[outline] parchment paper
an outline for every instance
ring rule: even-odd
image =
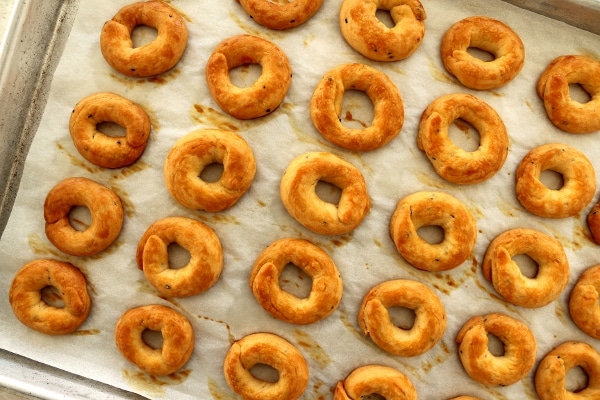
[[[327,0],[312,20],[290,31],[274,32],[255,24],[234,0],[207,2],[180,0],[170,3],[185,15],[190,39],[184,56],[174,70],[155,79],[131,79],[114,72],[100,55],[99,38],[101,27],[126,1],[109,0],[101,2],[82,1],[73,29],[56,72],[43,118],[29,154],[14,209],[0,245],[2,280],[0,347],[59,368],[153,398],[236,398],[223,378],[222,361],[232,341],[254,332],[265,331],[276,333],[298,346],[310,365],[310,381],[304,399],[329,398],[334,384],[360,365],[378,363],[398,368],[410,378],[422,399],[440,399],[465,394],[486,398],[535,398],[533,371],[519,383],[503,388],[488,388],[470,379],[459,364],[454,341],[457,331],[471,316],[502,311],[526,323],[534,331],[538,344],[537,362],[551,349],[566,340],[583,340],[600,350],[600,344],[577,329],[569,317],[567,303],[570,290],[582,271],[598,262],[600,248],[592,243],[584,219],[592,204],[577,217],[558,220],[538,218],[525,211],[516,200],[514,176],[517,164],[530,149],[550,141],[570,144],[585,153],[600,171],[599,134],[569,135],[552,127],[534,90],[538,76],[552,59],[563,54],[585,54],[600,58],[600,37],[501,2],[422,0],[427,13],[425,41],[409,59],[389,64],[368,61],[349,47],[340,35],[337,17],[341,1]],[[361,154],[345,151],[326,142],[311,124],[308,106],[316,82],[330,69],[345,62],[363,62],[390,75],[403,96],[406,118],[401,134],[383,149]],[[470,186],[453,186],[437,176],[423,153],[415,146],[419,115],[432,100],[447,93],[472,93],[487,102],[502,116],[510,136],[509,156],[503,168],[488,181]],[[340,270],[344,283],[343,299],[338,309],[327,319],[308,326],[291,325],[271,318],[254,299],[247,284],[250,269],[258,253],[274,240],[284,237],[303,237],[311,240],[329,253]],[[162,170],[163,162],[174,141],[193,130],[214,127],[232,130],[243,136],[253,149],[259,167],[251,189],[232,209],[215,214],[192,211],[177,204],[166,191]],[[365,176],[373,207],[364,222],[352,233],[338,237],[319,236],[304,229],[287,214],[279,198],[279,180],[286,166],[298,154],[316,150],[332,151],[356,165]],[[203,69],[212,50],[222,39],[241,33],[257,34],[280,45],[290,59],[294,79],[282,106],[266,118],[242,122],[223,113],[208,94]],[[158,296],[135,265],[135,247],[144,230],[155,220],[176,214],[199,219],[217,231],[224,249],[224,271],[215,286],[201,295],[184,299],[166,299]],[[422,189],[448,192],[464,202],[476,216],[479,235],[472,257],[454,270],[438,274],[415,270],[398,255],[388,234],[388,222],[399,198]],[[556,237],[563,244],[571,266],[571,283],[558,300],[541,309],[526,309],[505,304],[481,274],[480,266],[487,244],[502,231],[519,227],[533,228]],[[420,280],[436,291],[445,307],[449,322],[441,342],[426,354],[411,359],[387,355],[360,334],[356,318],[361,299],[371,287],[383,281],[401,278]],[[65,255],[54,248],[44,235],[43,202],[48,191],[64,177],[87,176],[116,190],[125,203],[126,219],[120,238],[110,249],[96,257],[80,258]],[[87,274],[93,303],[92,314],[76,334],[53,338],[33,331],[17,322],[7,300],[8,287],[16,271],[28,261],[47,257],[70,261]],[[153,129],[149,146],[138,164],[121,170],[104,170],[90,165],[75,150],[67,130],[71,110],[81,98],[98,91],[113,91],[141,104],[151,116]],[[478,92],[465,89],[444,71],[439,55],[440,38],[452,23],[471,15],[485,15],[505,21],[522,37],[526,51],[525,67],[513,82],[498,90]],[[187,315],[195,328],[196,348],[183,370],[168,378],[154,378],[142,373],[120,356],[113,339],[114,324],[127,308],[153,303],[166,304]],[[365,101],[358,96],[347,102],[345,108],[358,120]],[[245,69],[239,75],[250,75],[253,69]]]

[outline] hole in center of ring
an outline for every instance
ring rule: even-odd
[[[491,333],[488,332],[487,336],[488,338],[488,348],[489,352],[495,356],[499,357],[504,355],[505,354],[505,350],[503,342],[495,335]]]
[[[131,35],[131,39],[133,48],[137,48],[141,47],[150,43],[156,39],[158,35],[158,31],[154,28],[149,26],[143,25],[138,25],[132,30]]]
[[[428,225],[418,228],[417,231],[418,235],[429,244],[437,244],[441,243],[444,239],[445,233],[442,227],[435,225]]]
[[[554,190],[559,190],[563,187],[564,183],[563,175],[558,172],[551,170],[546,170],[541,172],[539,180],[549,189]]]
[[[474,46],[472,47],[467,48],[467,52],[473,57],[485,62],[493,61],[496,58],[494,54],[483,49]]]
[[[396,24],[393,19],[389,10],[385,9],[377,9],[375,14],[376,18],[388,28],[393,28]]]
[[[229,70],[229,75],[231,83],[236,86],[240,88],[246,88],[251,86],[259,79],[262,74],[262,69],[261,65],[254,63],[249,64],[243,64],[239,66],[233,68]]]
[[[87,207],[83,206],[75,206],[70,210],[69,215],[69,220],[70,224],[74,230],[79,231],[84,231],[90,227],[92,220],[91,212]]]
[[[592,97],[590,95],[580,84],[576,83],[569,83],[569,95],[572,101],[579,102],[577,103],[584,104],[588,102],[591,101]]]
[[[538,272],[539,267],[538,263],[526,254],[518,254],[512,257],[513,262],[515,262],[519,268],[523,276],[527,277],[532,279],[536,277]]]
[[[577,366],[572,368],[568,370],[565,379],[565,389],[569,392],[573,393],[577,393],[585,389],[589,384],[589,377],[583,368]]]
[[[480,145],[480,134],[471,124],[464,120],[459,118],[449,125],[448,131],[448,135],[450,139],[455,145],[468,152],[476,151]]]
[[[109,137],[125,137],[126,133],[126,129],[116,123],[107,121],[97,124],[96,129],[98,131]]]
[[[279,381],[279,372],[274,368],[266,364],[258,363],[249,369],[249,372],[256,378],[262,381],[271,383],[275,383]]]
[[[344,91],[342,102],[342,108],[340,116],[340,122],[344,127],[352,129],[357,129],[361,130],[369,127],[372,123],[374,116],[374,106],[369,96],[364,91],[358,90],[350,89]]]
[[[213,183],[218,181],[221,179],[224,169],[223,164],[216,162],[208,165],[202,170],[199,176],[202,180],[209,183]]]
[[[402,329],[409,330],[413,327],[416,316],[415,311],[411,309],[399,306],[388,307],[388,313],[391,321],[393,325],[398,327]]]
[[[191,255],[188,250],[187,250],[178,244],[174,242],[168,245],[167,252],[168,250],[169,268],[172,269],[179,269],[184,267],[189,264],[191,259]]]
[[[302,299],[308,298],[312,289],[312,278],[303,271],[297,266],[292,263],[288,263],[282,271],[279,280],[279,285],[282,290],[299,298]]]
[[[51,307],[60,308],[64,308],[65,304],[61,294],[57,288],[49,285],[45,287],[40,291],[41,295],[41,300],[47,305]]]
[[[161,349],[163,345],[163,341],[164,339],[161,332],[157,330],[145,329],[142,333],[142,339],[144,343],[153,349]]]
[[[325,202],[337,205],[339,202],[341,197],[342,191],[339,187],[325,181],[319,180],[316,185],[315,190],[318,197]]]
[[[387,399],[383,396],[376,393],[372,393],[370,394],[361,396],[360,399],[363,400],[385,400]]]

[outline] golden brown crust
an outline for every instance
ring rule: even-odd
[[[76,256],[90,256],[98,253],[109,247],[119,236],[123,224],[124,214],[123,207],[119,196],[110,189],[90,179],[81,177],[74,177],[65,179],[52,188],[45,199],[44,206],[45,230],[47,238],[60,250],[65,253]],[[80,231],[73,228],[70,222],[69,213],[76,206],[88,207],[91,215],[91,224],[87,229]]]
[[[318,11],[322,4],[323,0],[296,0],[292,2],[283,3],[278,3],[267,0],[239,0],[240,4],[246,13],[257,23],[270,29],[279,30],[283,30],[295,27],[305,22],[309,19]]]
[[[274,43],[260,37],[251,35],[239,35],[224,40],[214,49],[207,62],[205,72],[207,85],[211,95],[221,109],[236,118],[245,120],[261,117],[271,113],[278,108],[285,97],[291,83],[292,71],[287,57],[280,47]],[[262,68],[262,72],[259,78],[251,85],[247,87],[238,87],[232,84],[229,75],[229,71],[234,68],[245,64],[259,64]]]
[[[325,318],[337,308],[341,300],[343,288],[342,280],[338,270],[330,256],[315,244],[303,239],[283,238],[272,243],[260,253],[255,262],[250,275],[249,284],[254,296],[264,309],[275,317],[294,324],[309,324]],[[311,293],[305,298],[299,298],[282,290],[279,285],[279,279],[282,272],[289,263],[296,266],[312,279]]]
[[[270,333],[253,333],[233,343],[225,358],[224,365],[224,373],[226,381],[230,388],[245,400],[260,400],[264,399],[283,400],[295,400],[303,394],[307,386],[309,377],[309,370],[305,359],[296,347],[281,337]],[[267,382],[254,377],[249,370],[257,364],[264,364],[276,369],[280,377],[275,383]]]
[[[592,201],[596,188],[596,180],[594,167],[587,157],[580,151],[566,144],[550,143],[531,150],[523,159],[518,166],[516,176],[516,191],[519,202],[530,212],[538,216],[550,218],[564,218],[577,215]],[[563,181],[563,186],[557,190],[550,189],[540,181],[540,173],[547,170],[553,171],[562,175]]]
[[[284,172],[280,186],[280,193],[281,199],[287,211],[301,224],[313,232],[325,235],[337,235],[347,233],[356,228],[363,220],[370,208],[370,199],[368,195],[365,181],[362,174],[355,166],[334,154],[326,152],[309,152],[296,157],[288,166]],[[341,189],[341,196],[337,205],[326,202],[318,197],[315,191],[316,186],[319,181],[327,182]]]
[[[91,308],[91,302],[87,289],[86,279],[79,269],[70,263],[47,259],[38,259],[24,265],[16,274],[9,289],[9,301],[15,315],[23,324],[36,331],[51,335],[61,335],[71,333],[84,323],[87,318]],[[62,308],[51,306],[42,299],[42,290],[47,287],[54,287],[58,292],[64,305]]]
[[[329,141],[338,146],[355,151],[370,151],[381,147],[388,143],[400,133],[404,122],[404,108],[402,98],[397,88],[391,79],[384,73],[366,65],[355,63],[350,63],[338,66],[329,71],[320,81],[314,91],[310,104],[310,113],[312,121],[319,132]],[[349,89],[363,91],[370,99],[373,104],[374,116],[371,125],[363,129],[355,129],[346,127],[341,123],[342,103],[344,92]]]
[[[423,354],[436,345],[441,338],[446,328],[446,315],[443,305],[435,293],[425,285],[417,281],[405,280],[393,280],[381,283],[370,290],[364,297],[359,311],[358,320],[359,325],[364,334],[372,339],[375,344],[382,349],[392,354],[405,357],[411,357]],[[415,315],[413,326],[409,329],[405,329],[395,326],[390,319],[388,307],[403,307],[414,311]]]
[[[586,217],[586,221],[589,229],[592,236],[592,239],[595,243],[600,245],[600,202],[597,202],[591,209]]]
[[[540,76],[536,88],[538,95],[543,101],[549,120],[558,128],[569,133],[590,133],[600,130],[600,61],[587,56],[575,55],[567,55],[558,57],[552,61]],[[578,84],[590,96],[590,100],[583,104],[572,99],[569,93],[569,84]]]
[[[256,164],[252,150],[244,139],[236,133],[223,130],[211,129],[201,129],[190,133],[179,139],[172,147],[166,159],[164,166],[164,174],[168,191],[178,202],[188,208],[212,212],[217,212],[225,210],[233,206],[250,187],[256,173]],[[204,181],[200,176],[205,167],[214,163],[223,164],[223,171],[221,177],[215,182]]]
[[[600,354],[590,345],[586,343],[573,341],[563,343],[559,345],[552,350],[541,360],[536,371],[535,378],[535,388],[540,400],[594,399],[600,398]],[[566,376],[569,370],[576,367],[582,368],[587,376],[587,386],[575,393],[571,392],[566,389]]]
[[[468,375],[473,379],[485,385],[494,386],[509,386],[521,380],[532,368],[536,360],[537,344],[535,338],[529,328],[521,322],[509,316],[499,313],[494,313],[483,316],[475,316],[465,323],[458,333],[456,339],[460,361]],[[488,333],[497,337],[504,345],[504,356],[495,356],[488,350]]]
[[[136,263],[147,279],[162,295],[178,297],[189,297],[203,292],[212,287],[219,277],[223,268],[223,254],[220,240],[213,230],[201,222],[186,217],[167,217],[152,224],[145,232],[138,243],[136,255]],[[180,268],[170,268],[169,262],[168,245],[176,243],[190,253],[190,259],[188,264]]]
[[[482,271],[485,278],[490,281],[501,296],[507,301],[515,305],[531,308],[542,307],[557,299],[565,288],[569,280],[570,270],[569,263],[561,243],[552,237],[536,230],[520,228],[506,231],[499,235],[491,241],[486,251],[482,265]],[[518,264],[511,258],[524,253],[537,263],[537,273],[534,278],[528,278],[522,274]]]
[[[389,227],[391,237],[398,251],[407,262],[419,269],[429,271],[443,271],[455,268],[466,260],[471,255],[477,236],[476,222],[471,212],[464,204],[454,197],[446,193],[425,191],[411,194],[405,197],[398,202],[394,212],[391,217]],[[425,226],[438,226],[444,230],[444,239],[439,243],[429,243],[418,234],[418,229]]]
[[[488,179],[496,173],[504,164],[507,157],[509,141],[508,136],[504,123],[496,111],[486,103],[471,94],[451,94],[442,96],[435,100],[426,108],[421,117],[417,139],[418,148],[423,150],[439,175],[448,181],[457,184],[469,184],[478,183]],[[456,119],[461,119],[469,123],[478,131],[480,138],[480,146],[474,151],[466,151],[453,143],[449,136],[449,127]]]
[[[402,373],[395,368],[379,365],[365,365],[355,369],[342,381],[338,382],[334,391],[333,400],[358,400],[371,394],[376,394],[387,400],[415,400],[418,398],[416,390],[411,381]]]
[[[104,168],[119,168],[131,165],[139,159],[146,148],[151,128],[149,117],[139,105],[117,94],[104,92],[89,95],[77,103],[71,115],[69,125],[70,134],[77,150],[87,161]],[[125,136],[110,136],[98,131],[97,126],[103,122],[113,122],[125,129]]]
[[[341,33],[350,46],[365,57],[375,61],[393,62],[407,58],[420,46],[425,33],[425,26],[426,12],[419,0],[415,0],[344,0],[340,8],[339,19]],[[394,23],[393,27],[389,28],[376,17],[376,10],[388,10]]]
[[[472,16],[459,21],[450,27],[443,36],[441,46],[441,57],[447,71],[453,75],[465,86],[472,89],[483,90],[498,88],[506,84],[516,77],[523,67],[525,55],[524,47],[519,35],[503,22],[485,16]],[[494,61],[483,61],[469,54],[467,48],[474,47],[494,55]]]
[[[587,334],[596,339],[600,339],[600,308],[599,304],[600,282],[600,265],[596,265],[585,270],[578,279],[570,295],[569,304],[569,309],[571,317],[576,325]]]
[[[157,75],[168,71],[178,63],[184,52],[187,44],[188,34],[184,19],[172,8],[164,2],[156,0],[138,2],[125,6],[119,10],[115,16],[104,24],[100,37],[101,52],[108,64],[120,73],[134,77],[145,77]],[[151,42],[141,47],[133,48],[131,37],[131,33],[135,27],[140,25],[148,26],[157,29],[157,37]]]

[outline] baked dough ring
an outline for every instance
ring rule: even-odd
[[[461,202],[451,195],[441,192],[434,192],[424,191],[410,194],[399,201],[391,218],[389,227],[391,237],[398,251],[406,261],[416,268],[428,271],[443,271],[453,269],[465,261],[472,253],[477,235],[476,222],[470,210]],[[418,234],[418,229],[426,226],[438,226],[444,230],[444,239],[439,243],[429,243]]]
[[[340,10],[339,19],[341,33],[350,46],[365,57],[371,60],[389,62],[405,59],[413,53],[420,45],[425,33],[425,26],[426,12],[419,0],[343,0]],[[376,17],[376,10],[388,10],[395,26],[390,29]]]
[[[593,240],[595,243],[600,245],[600,202],[597,202],[592,208],[589,212],[586,218],[586,221]]]
[[[423,150],[432,164],[436,172],[443,178],[452,183],[459,184],[470,184],[482,182],[495,174],[504,164],[507,157],[509,141],[505,126],[501,118],[495,110],[485,102],[470,94],[450,94],[442,96],[435,100],[426,108],[421,117],[417,139],[418,148]],[[461,119],[469,123],[480,133],[480,146],[474,151],[466,151],[455,144],[449,137],[449,127],[456,119]]]
[[[260,253],[255,262],[250,275],[249,284],[254,296],[264,309],[276,318],[295,324],[309,324],[325,318],[337,308],[342,298],[343,284],[338,270],[330,256],[320,248],[306,239],[283,238],[272,243]],[[282,290],[279,284],[280,275],[285,268],[290,263],[296,266],[312,279],[311,292],[307,298],[300,298]]]
[[[177,297],[189,297],[203,292],[212,287],[219,277],[223,268],[223,254],[220,240],[213,230],[201,222],[185,217],[167,217],[152,224],[145,232],[138,243],[136,254],[137,267],[142,270],[146,278],[162,295]],[[190,259],[188,264],[180,268],[172,269],[169,265],[168,247],[174,242],[190,253]]]
[[[569,309],[571,317],[576,325],[587,334],[596,339],[600,339],[600,308],[599,304],[600,282],[600,265],[596,265],[585,270],[578,279],[570,295],[569,304]]]
[[[486,251],[482,265],[482,271],[485,278],[492,283],[494,287],[505,300],[514,305],[531,308],[542,307],[557,299],[569,282],[570,270],[568,259],[560,242],[552,237],[536,230],[520,228],[503,232],[491,241]],[[513,262],[512,257],[521,254],[525,254],[538,264],[537,275],[533,278],[529,278],[523,275],[517,263]]]
[[[51,335],[60,335],[72,333],[86,321],[91,308],[91,302],[87,289],[86,278],[78,268],[69,263],[50,259],[37,259],[26,264],[16,273],[9,290],[9,301],[15,315],[23,324],[36,331]],[[42,299],[42,290],[47,287],[55,287],[65,305],[61,308],[49,305]]]
[[[271,0],[239,0],[240,4],[246,13],[257,23],[270,29],[277,30],[283,30],[295,27],[303,23],[309,19],[318,11],[322,4],[323,0],[297,0],[283,4],[270,1]]]
[[[185,316],[169,307],[161,305],[147,305],[127,310],[119,319],[116,325],[114,335],[117,347],[126,360],[134,364],[139,368],[150,375],[161,376],[171,374],[182,368],[188,361],[194,349],[194,334],[193,327]],[[155,349],[144,342],[142,335],[145,330],[159,331],[162,335],[163,341],[161,348]]]
[[[498,88],[506,84],[516,77],[523,67],[525,55],[524,46],[518,34],[502,22],[485,16],[472,16],[459,21],[450,27],[443,36],[441,44],[441,57],[446,70],[453,75],[465,86],[472,89],[485,90]],[[484,61],[467,53],[470,46],[492,54],[495,58],[491,61]]]
[[[149,117],[139,105],[119,95],[113,93],[101,92],[86,97],[77,103],[70,117],[69,130],[74,144],[79,153],[87,160],[93,164],[105,168],[119,168],[129,166],[138,160],[146,148],[151,128]],[[125,129],[125,136],[110,136],[98,131],[97,126],[103,122],[113,122]]]
[[[164,2],[155,0],[138,2],[125,6],[119,10],[115,16],[104,24],[100,37],[101,52],[108,64],[122,74],[134,77],[145,77],[157,75],[168,71],[178,63],[184,52],[187,44],[188,34],[184,19],[172,8]],[[134,49],[131,34],[135,27],[141,25],[148,26],[157,30],[157,36],[152,42]]]
[[[338,382],[334,391],[333,400],[359,400],[371,394],[377,394],[387,400],[415,400],[418,398],[416,390],[411,381],[402,373],[395,368],[379,365],[365,365],[355,369],[342,381]]]
[[[208,88],[213,98],[221,109],[236,118],[245,120],[261,117],[275,111],[284,99],[291,83],[292,73],[289,61],[283,50],[274,43],[260,37],[251,35],[238,35],[222,41],[213,51],[207,62],[205,74]],[[259,64],[262,68],[261,76],[249,87],[238,87],[232,84],[229,75],[229,70],[245,64]]]
[[[223,130],[211,129],[201,129],[190,133],[179,139],[170,150],[164,165],[164,174],[168,191],[179,203],[188,208],[212,212],[218,212],[228,209],[234,205],[250,187],[256,173],[256,164],[252,150],[243,138],[235,133]],[[216,163],[223,164],[223,171],[219,180],[212,182],[205,181],[199,176],[206,166]]]
[[[338,235],[348,233],[357,227],[363,220],[370,208],[370,199],[368,195],[365,181],[360,171],[350,163],[332,153],[324,152],[309,152],[296,157],[288,166],[284,172],[280,185],[280,194],[283,204],[292,217],[303,226],[316,233],[326,235]],[[341,189],[341,196],[337,205],[326,202],[318,197],[315,191],[316,186],[319,181],[327,182]]]
[[[367,65],[355,63],[350,63],[338,66],[329,71],[320,81],[314,91],[310,104],[310,113],[312,121],[316,128],[327,140],[336,145],[354,151],[370,151],[381,147],[388,143],[400,133],[404,122],[404,108],[402,98],[397,88],[391,79],[384,73]],[[374,117],[370,126],[363,129],[347,128],[341,122],[341,117],[344,93],[349,89],[361,91],[367,95],[373,104],[374,110]]]
[[[309,370],[305,359],[296,347],[286,340],[276,335],[269,333],[253,333],[233,343],[225,358],[224,365],[224,373],[226,381],[230,388],[245,400],[261,400],[265,399],[280,400],[295,400],[303,394],[308,384]],[[249,369],[258,364],[265,364],[277,370],[280,379],[273,383],[261,380],[253,376]]]
[[[596,189],[596,179],[594,167],[586,156],[578,150],[570,146],[563,144],[552,143],[537,147],[529,152],[523,159],[517,168],[516,179],[516,191],[519,202],[530,212],[538,216],[558,219],[574,216],[581,212],[592,200]],[[563,176],[563,186],[558,190],[551,190],[540,181],[540,173],[547,170],[555,171]]]
[[[81,177],[72,177],[62,181],[52,188],[45,199],[44,206],[45,232],[48,239],[62,252],[76,256],[89,256],[94,255],[108,248],[117,238],[121,232],[124,216],[123,206],[118,195],[110,189],[90,179]],[[69,215],[70,211],[77,206],[87,207],[91,215],[91,223],[87,229],[80,231],[73,228],[70,222]]]
[[[456,339],[460,361],[468,375],[477,382],[491,386],[509,386],[521,380],[532,368],[536,360],[537,344],[534,336],[529,328],[521,322],[509,316],[499,313],[492,313],[487,315],[474,317],[465,323],[458,333]],[[504,345],[504,353],[501,357],[493,355],[488,348],[488,333],[494,334]]]
[[[600,130],[600,61],[585,56],[575,55],[559,56],[552,61],[539,78],[536,89],[539,96],[543,101],[549,119],[557,128],[570,133],[590,133]],[[590,100],[583,104],[571,99],[569,92],[569,84],[579,84],[584,91],[590,96]]]
[[[372,288],[364,297],[358,315],[358,322],[361,329],[366,336],[370,337],[377,346],[389,353],[405,357],[411,357],[423,354],[436,345],[443,335],[446,327],[446,315],[443,305],[435,293],[425,285],[420,282],[400,279],[381,283]],[[402,307],[413,310],[415,314],[413,326],[409,329],[405,329],[395,326],[392,322],[388,311],[388,307]]]
[[[541,400],[576,400],[595,399],[600,398],[600,354],[588,343],[571,341],[560,344],[552,350],[541,360],[536,371],[535,378],[535,387],[537,394]],[[576,367],[580,367],[587,375],[588,380],[587,385],[584,389],[573,392],[568,391],[565,387],[566,376],[569,370]]]

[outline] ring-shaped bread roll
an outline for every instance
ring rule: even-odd
[[[23,324],[36,331],[51,335],[62,335],[71,333],[84,323],[88,316],[91,308],[91,302],[87,289],[86,278],[78,268],[69,263],[50,259],[37,259],[26,264],[16,273],[9,290],[9,301],[15,315]],[[60,307],[47,304],[43,298],[42,291],[49,286],[55,288],[65,306]]]
[[[358,322],[361,329],[377,346],[391,354],[406,357],[411,357],[423,354],[435,346],[442,337],[446,327],[446,314],[443,305],[436,294],[428,286],[416,281],[399,279],[381,283],[372,288],[363,298],[358,315]],[[404,329],[393,324],[388,309],[392,307],[402,307],[414,311],[415,317],[412,327],[408,329]]]
[[[590,133],[600,130],[600,61],[587,56],[573,55],[559,57],[552,61],[540,77],[537,84],[537,93],[543,101],[549,119],[557,128],[570,133]],[[590,97],[589,101],[583,104],[570,98],[569,84],[578,84]]]
[[[306,389],[309,377],[308,366],[305,359],[297,348],[292,344],[279,336],[269,333],[255,333],[246,336],[232,344],[225,358],[224,365],[224,375],[227,383],[231,389],[245,400],[261,400],[265,399],[280,400],[294,400],[300,397]],[[277,382],[268,382],[255,377],[250,371],[256,364],[263,364],[271,367],[277,371],[279,376]]]
[[[332,313],[338,306],[342,297],[343,286],[341,277],[337,268],[328,254],[316,245],[304,239],[284,238],[272,243],[260,253],[255,262],[250,275],[249,284],[254,296],[264,309],[276,318],[295,324],[309,324],[323,319]],[[312,279],[311,293],[305,298],[300,298],[281,289],[279,282],[281,274],[288,264],[292,264],[301,270]]]
[[[586,218],[586,222],[588,226],[593,242],[600,245],[600,201],[591,208]]]
[[[497,292],[509,303],[519,306],[531,308],[542,307],[557,299],[565,288],[569,280],[570,270],[568,259],[560,242],[554,238],[541,232],[531,229],[519,228],[505,231],[491,241],[486,251],[482,265],[482,271],[485,278],[492,283]],[[530,278],[522,274],[519,266],[512,258],[518,255],[528,255],[537,265],[537,272],[535,277]]]
[[[338,235],[348,233],[357,227],[363,220],[370,208],[370,200],[363,175],[355,166],[343,159],[331,153],[325,152],[309,152],[296,157],[288,166],[284,172],[280,185],[280,195],[284,206],[293,218],[303,226],[316,233],[326,235]],[[341,196],[337,205],[321,200],[315,190],[319,181],[327,182],[341,189]]]
[[[224,40],[214,49],[207,62],[205,74],[208,88],[213,98],[221,109],[236,118],[244,120],[261,117],[271,113],[278,108],[285,97],[291,83],[292,73],[288,58],[281,48],[271,41],[252,35],[239,35]],[[229,74],[230,70],[239,66],[257,64],[262,68],[260,77],[251,85],[247,87],[239,87],[232,84]]]
[[[419,269],[429,271],[443,271],[453,269],[465,261],[472,253],[477,235],[476,222],[470,210],[460,201],[451,195],[441,192],[434,192],[424,191],[410,194],[399,201],[390,219],[390,235],[398,251],[407,262]],[[439,226],[445,233],[442,241],[438,243],[430,243],[418,234],[418,229],[428,226]]]
[[[310,102],[310,113],[314,126],[327,140],[336,145],[354,151],[370,151],[381,147],[388,143],[400,133],[404,122],[404,108],[402,98],[397,88],[391,79],[384,73],[367,65],[356,63],[351,63],[338,66],[326,73],[320,81],[315,89]],[[341,122],[341,117],[344,93],[350,89],[364,92],[373,103],[374,115],[370,126],[360,129],[346,127]]]
[[[425,26],[426,12],[419,0],[343,0],[339,15],[340,30],[344,38],[352,48],[365,57],[375,61],[391,62],[408,58],[420,45],[425,33]],[[377,10],[385,10],[389,12],[394,24],[390,29],[376,17]]]
[[[44,205],[45,233],[50,242],[63,252],[75,256],[89,256],[94,255],[108,248],[119,236],[123,224],[124,214],[122,203],[118,195],[110,189],[90,179],[82,177],[72,177],[61,181],[48,192]],[[78,230],[71,226],[70,215],[71,210],[77,206],[85,207],[89,210],[91,217],[91,224],[84,230]]]
[[[537,394],[541,400],[578,400],[595,399],[600,398],[600,354],[589,344],[582,342],[571,341],[560,344],[552,350],[542,359],[537,368],[535,376],[535,387]],[[570,369],[580,367],[587,374],[587,383],[586,387],[576,392],[571,392],[566,389],[566,377]]]
[[[127,5],[120,9],[115,16],[104,24],[100,37],[101,52],[108,64],[122,74],[134,77],[145,77],[157,75],[166,72],[175,66],[181,58],[187,45],[188,33],[184,19],[171,7],[162,1],[155,0],[138,2]],[[151,42],[134,49],[131,34],[135,27],[142,25],[154,28],[157,32],[157,37]]]
[[[574,216],[581,212],[592,200],[596,189],[596,179],[594,167],[587,157],[580,151],[566,144],[550,143],[536,148],[530,151],[519,164],[516,174],[516,193],[519,201],[525,209],[537,216],[557,219]],[[541,173],[548,170],[559,173],[562,177],[563,183],[561,188],[557,190],[551,189],[540,180]]]
[[[76,148],[81,155],[92,164],[105,168],[119,168],[131,165],[140,158],[146,148],[151,128],[149,117],[139,105],[119,95],[113,93],[103,92],[93,94],[84,98],[76,104],[70,118],[69,127],[71,137]],[[98,125],[104,122],[113,122],[125,129],[125,136],[110,136],[98,130]]]
[[[144,233],[138,243],[136,254],[136,261],[139,269],[143,271],[145,277],[162,295],[177,297],[189,297],[203,292],[212,287],[219,277],[223,268],[223,255],[221,243],[215,232],[209,227],[199,221],[184,217],[167,217],[153,223]],[[168,247],[175,243],[190,253],[190,260],[186,265],[179,268],[170,268]]]
[[[459,21],[450,27],[443,36],[441,44],[441,55],[443,63],[448,72],[455,76],[463,85],[471,89],[482,90],[494,89],[505,85],[517,76],[524,64],[525,52],[523,43],[518,34],[503,22],[485,16],[472,16]],[[484,61],[470,54],[467,50],[474,47],[494,55],[494,59],[490,61]]]
[[[318,11],[322,4],[323,0],[297,0],[290,2],[283,3],[278,3],[268,0],[239,0],[240,4],[246,13],[257,23],[270,29],[277,30],[283,30],[295,27],[305,22],[309,19]]]
[[[402,373],[395,368],[379,365],[365,365],[355,369],[342,381],[338,382],[334,390],[333,400],[359,400],[368,395],[376,394],[387,400],[415,400],[418,398],[416,390],[411,381]]]
[[[126,360],[134,364],[139,368],[150,375],[161,376],[168,375],[181,369],[188,361],[194,349],[194,334],[193,327],[185,316],[169,307],[161,305],[147,305],[127,310],[119,319],[116,325],[114,335],[117,347]],[[147,330],[156,331],[162,334],[162,346],[158,348],[153,348],[145,342],[142,335]]]
[[[570,295],[569,302],[569,309],[571,317],[576,325],[587,334],[596,339],[600,339],[600,308],[599,304],[600,292],[600,265],[596,265],[585,270],[578,279]]]
[[[492,313],[487,315],[474,317],[465,323],[458,333],[456,339],[459,357],[464,369],[471,378],[480,383],[491,386],[509,386],[521,380],[532,368],[536,360],[537,344],[534,336],[529,328],[521,322],[509,316],[499,313]],[[500,356],[493,355],[488,348],[488,333],[496,336],[504,346],[504,354]]]
[[[210,212],[218,212],[231,208],[250,187],[256,173],[256,162],[251,148],[241,136],[233,132],[214,129],[202,129],[192,132],[177,140],[169,152],[164,165],[164,174],[168,191],[179,203],[188,208]],[[217,181],[211,182],[203,180],[200,175],[206,167],[212,164],[222,164],[223,172]]]
[[[470,184],[482,182],[495,174],[504,164],[507,157],[509,141],[505,125],[496,111],[485,102],[470,94],[451,94],[442,96],[435,100],[426,108],[421,117],[417,139],[418,146],[426,155],[439,175],[451,183],[460,184]],[[478,131],[480,138],[480,143],[476,151],[466,151],[454,143],[449,136],[449,127],[456,119],[461,119],[469,123]]]

